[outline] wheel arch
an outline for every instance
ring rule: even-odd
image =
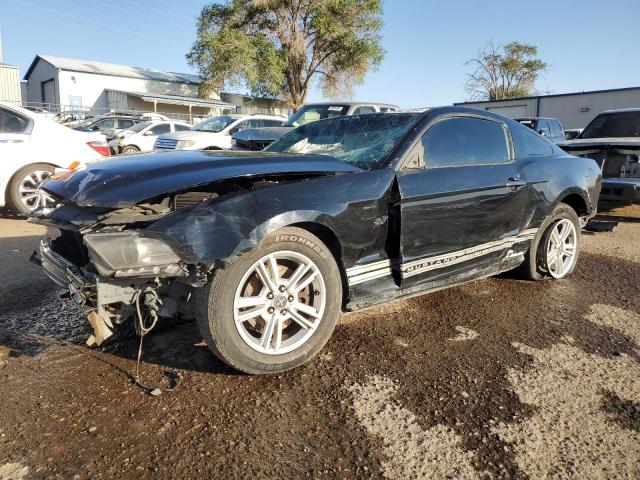
[[[553,207],[560,203],[564,203],[568,205],[577,213],[578,217],[585,217],[593,211],[593,207],[587,194],[578,189],[568,189],[561,194]]]
[[[345,265],[344,267],[342,244],[336,232],[326,224],[314,221],[292,223],[289,227],[297,227],[307,231],[320,239],[331,252],[338,267],[340,273],[343,293],[343,301],[342,305],[343,309],[348,301],[349,293],[348,283]]]

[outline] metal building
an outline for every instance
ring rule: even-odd
[[[636,107],[640,107],[640,87],[625,88],[551,95],[525,97],[494,101],[462,102],[453,104],[459,106],[464,106],[488,110],[511,118],[524,117],[546,117],[559,119],[565,129],[572,129],[583,128],[598,114],[606,110]]]
[[[251,102],[240,96],[241,102],[237,102],[235,96],[224,98],[228,95],[224,93],[206,98],[199,96],[198,89],[201,79],[195,75],[92,61],[37,54],[25,75],[27,98],[23,98],[23,102],[57,112],[90,112],[97,114],[113,111],[130,112],[159,112],[177,119],[192,121],[217,114],[248,110],[266,110],[260,113],[275,112],[282,107],[281,102],[270,99],[255,99]]]
[[[18,67],[0,63],[0,100],[5,101],[14,102],[20,105],[21,99],[21,94],[20,77]]]

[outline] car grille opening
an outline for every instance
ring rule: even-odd
[[[177,144],[178,141],[173,139],[161,139],[159,138],[155,143],[154,148],[159,149],[170,149],[172,150],[176,148]]]

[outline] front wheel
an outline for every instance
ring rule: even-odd
[[[336,262],[328,248],[315,236],[303,229],[289,227],[272,234],[252,251],[239,257],[229,268],[218,270],[209,284],[200,293],[197,321],[199,328],[206,342],[215,355],[234,368],[250,374],[276,373],[296,367],[312,359],[327,342],[333,331],[342,301],[341,279]]]
[[[524,262],[519,269],[519,273],[525,278],[533,280],[541,280],[546,278],[559,279],[565,278],[574,271],[579,257],[581,233],[579,219],[575,211],[568,205],[560,203],[540,228],[527,253]]]

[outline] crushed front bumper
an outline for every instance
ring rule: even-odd
[[[111,322],[98,312],[97,303],[97,283],[87,278],[79,267],[52,249],[50,239],[43,239],[40,244],[39,250],[33,253],[30,260],[35,263],[41,265],[44,272],[51,280],[59,286],[68,290],[72,300],[89,321],[94,332],[87,341],[88,345],[99,345],[113,334]]]

